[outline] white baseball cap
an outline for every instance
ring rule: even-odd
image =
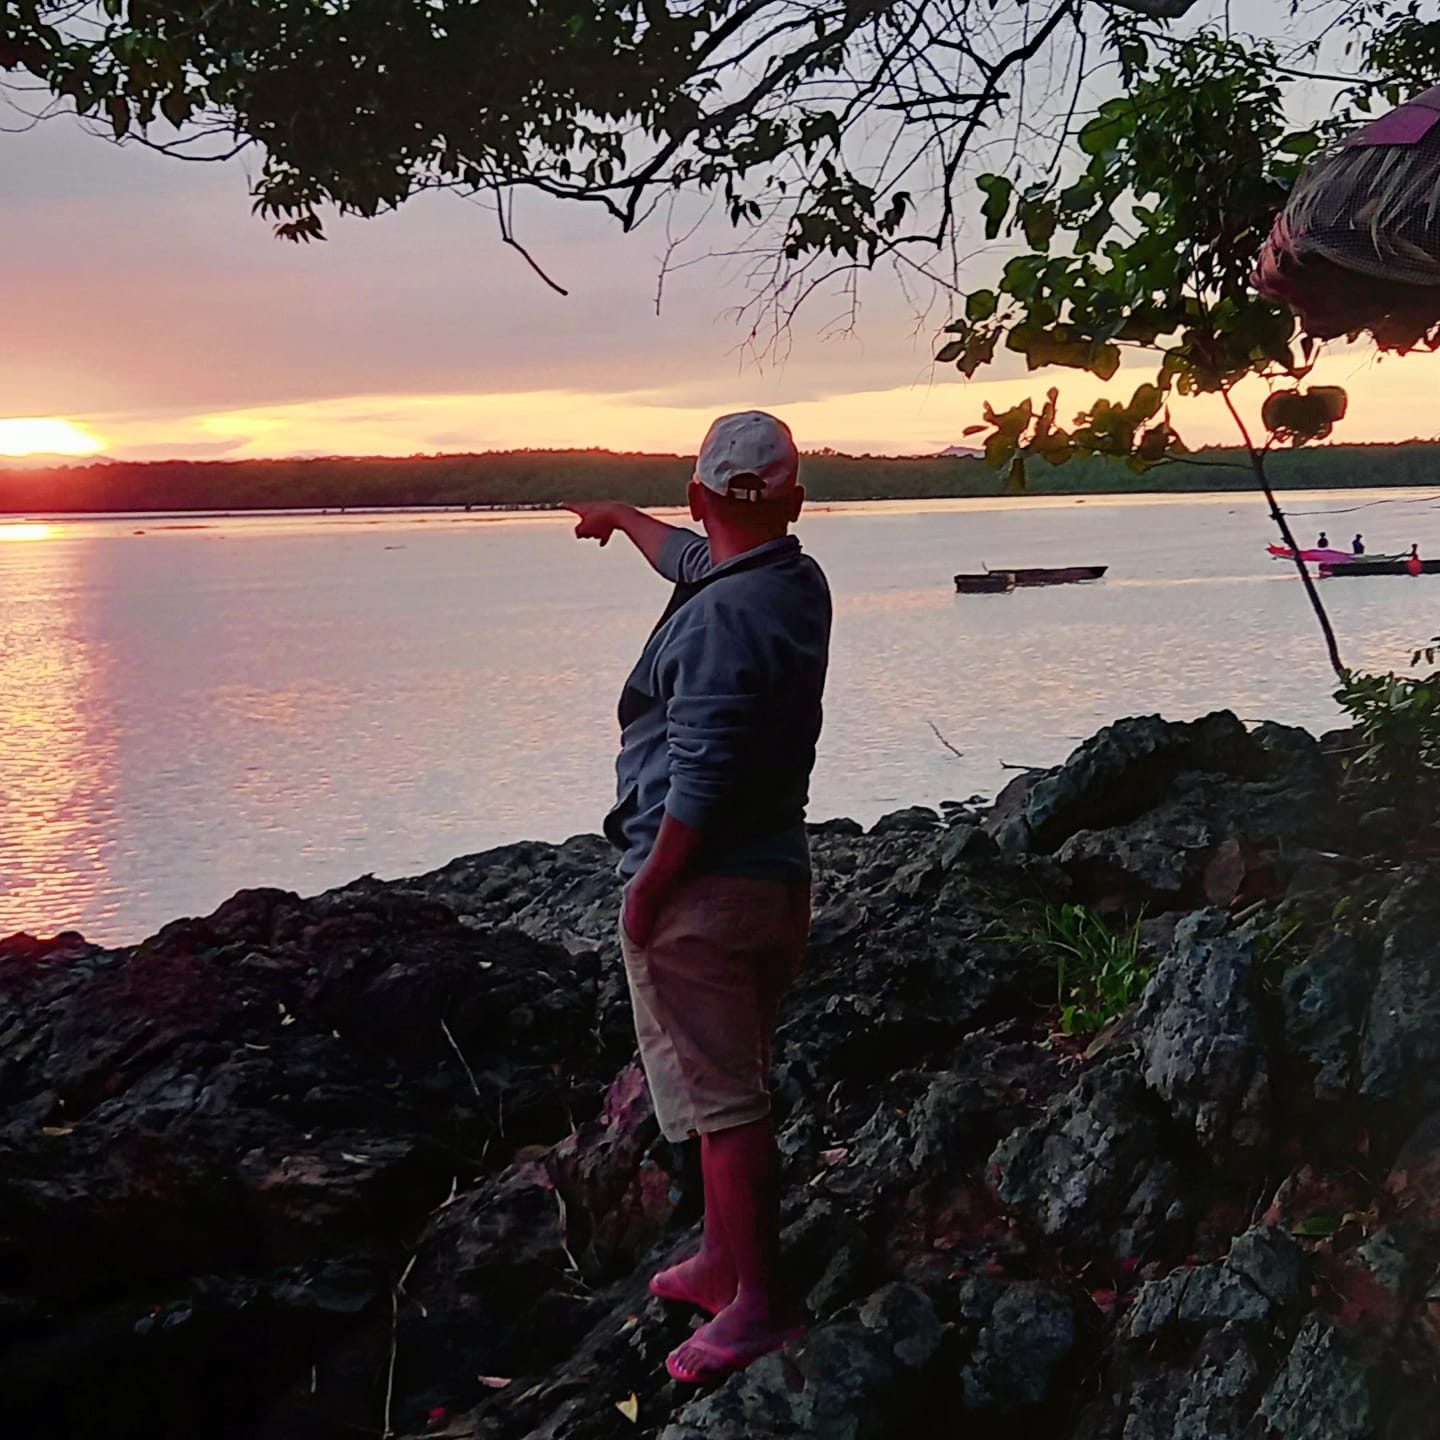
[[[792,434],[783,422],[766,412],[748,411],[720,416],[709,428],[696,459],[695,478],[712,491],[733,498],[757,501],[770,499],[794,489],[797,483],[799,456]]]

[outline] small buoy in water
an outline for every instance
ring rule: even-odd
[[[136,530],[131,533],[138,536],[142,536],[147,533],[143,530]]]

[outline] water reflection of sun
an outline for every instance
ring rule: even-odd
[[[0,418],[0,456],[16,458],[34,455],[50,455],[82,457],[96,455],[102,448],[101,441],[81,427],[63,419],[51,417]]]
[[[0,522],[0,543],[40,540],[48,538],[54,533],[54,526],[44,522]]]
[[[83,552],[77,545],[0,545],[0,936],[22,928],[51,932],[94,920],[99,924],[115,902],[95,816],[112,806],[117,771],[113,726],[105,721],[101,652],[87,638],[81,595]]]

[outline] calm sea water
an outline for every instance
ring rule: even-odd
[[[563,517],[411,514],[0,522],[0,933],[78,928],[99,942],[132,942],[181,914],[205,913],[240,886],[271,884],[311,893],[370,871],[385,878],[427,870],[459,854],[522,838],[555,839],[596,827],[610,799],[617,691],[667,592],[622,541],[602,550],[575,542]],[[1189,717],[1217,706],[1321,729],[1337,722],[1330,676],[1297,579],[1263,550],[1272,533],[1258,501],[1229,496],[856,504],[807,513],[799,534],[829,572],[837,606],[833,666],[812,814],[871,820],[897,806],[994,793],[1009,777],[1003,765],[1051,765],[1104,722],[1134,712]],[[1330,582],[1323,587],[1349,664],[1404,668],[1411,643],[1440,629],[1440,580],[1402,577]],[[1363,529],[1372,548],[1440,553],[1440,495],[1365,492],[1288,496],[1305,544],[1323,524],[1337,540]],[[1007,564],[1108,563],[1103,583],[992,596],[956,596],[951,572]]]

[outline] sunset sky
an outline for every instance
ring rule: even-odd
[[[782,413],[805,448],[924,454],[959,441],[986,399],[1000,407],[1060,379],[1065,406],[1086,403],[1101,387],[1045,374],[975,384],[929,363],[941,311],[919,320],[891,283],[873,284],[854,334],[822,334],[843,307],[822,301],[800,316],[785,363],[747,359],[732,312],[747,296],[734,262],[706,261],[669,276],[660,315],[654,310],[663,229],[625,236],[594,214],[521,200],[517,213],[529,246],[570,295],[553,294],[497,239],[494,216],[456,196],[426,196],[377,221],[331,221],[329,242],[304,248],[278,241],[250,211],[245,164],[193,165],[97,139],[64,116],[23,134],[0,133],[0,182],[5,198],[6,343],[0,349],[0,452],[93,447],[116,458],[387,454],[540,446],[691,452],[713,413],[754,404]],[[1326,357],[1320,377],[1351,389],[1352,411],[1337,440],[1391,440],[1436,434],[1440,362],[1429,356],[1378,364],[1363,348]],[[1176,414],[1190,443],[1232,439],[1225,416],[1199,404]],[[5,424],[39,419],[79,427],[74,445],[58,443],[68,432]],[[996,246],[975,262],[979,280],[1007,253]],[[1113,381],[1111,393],[1145,377],[1139,372]],[[730,242],[719,226],[712,245]]]

